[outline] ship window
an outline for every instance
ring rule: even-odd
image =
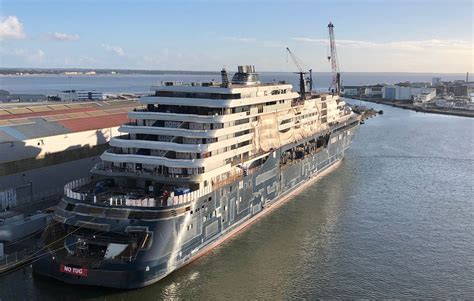
[[[212,197],[209,197],[208,200],[209,203],[212,199]]]
[[[191,209],[190,214],[193,214],[193,210],[192,211]]]

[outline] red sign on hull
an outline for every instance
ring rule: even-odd
[[[87,277],[88,275],[88,269],[86,268],[80,268],[72,267],[62,264],[60,266],[60,272],[83,277]]]

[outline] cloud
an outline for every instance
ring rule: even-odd
[[[113,46],[106,44],[102,44],[101,46],[108,51],[112,52],[119,56],[125,56],[125,52],[124,51],[121,47],[117,46]]]
[[[460,40],[449,40],[429,39],[431,40],[411,41],[404,41],[394,42],[388,43],[388,47],[397,49],[408,50],[419,50],[432,49],[447,50],[451,50],[472,51],[473,47],[473,43],[468,41]]]
[[[80,39],[80,36],[76,34],[70,34],[58,32],[53,32],[55,33],[50,33],[43,35],[43,39],[46,40],[65,41],[76,41]]]
[[[45,56],[45,52],[42,50],[40,49],[30,55],[29,59],[36,62],[42,62]]]
[[[3,55],[9,55],[17,57],[24,59],[29,62],[34,63],[39,63],[43,62],[46,55],[46,53],[41,49],[35,50],[23,49],[25,48],[6,49],[2,48],[1,50],[0,48],[0,54]]]
[[[254,38],[242,37],[224,37],[224,39],[235,42],[246,43],[253,43],[258,41]]]
[[[256,38],[246,37],[234,37],[230,36],[232,37],[225,37],[222,39],[229,41],[239,43],[246,43],[244,44],[251,43],[266,47],[286,47],[283,43],[266,40],[257,40]]]
[[[457,40],[450,40],[431,39],[427,40],[404,41],[388,42],[375,42],[355,40],[336,40],[337,47],[363,48],[395,50],[415,51],[434,50],[438,50],[442,51],[446,50],[450,51],[472,51],[473,45],[471,41]],[[317,39],[305,37],[296,37],[292,40],[303,42],[314,43],[328,46],[328,39]]]
[[[23,25],[16,16],[9,16],[6,18],[0,19],[0,40],[3,39],[22,39],[26,38],[26,35],[23,29]]]

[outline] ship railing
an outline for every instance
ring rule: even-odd
[[[151,197],[137,198],[132,198],[129,196],[124,195],[120,196],[113,196],[108,199],[108,204],[111,206],[125,206],[148,207],[163,207],[180,205],[190,203],[211,192],[212,191],[210,186],[203,188],[180,195],[176,195],[172,191],[167,198],[155,198]]]
[[[200,190],[191,191],[177,196],[173,191],[167,198],[159,198],[147,197],[135,198],[125,195],[119,195],[106,197],[98,195],[92,194],[91,195],[75,191],[74,190],[78,188],[92,183],[92,178],[88,177],[84,178],[77,179],[68,183],[64,187],[64,195],[72,199],[83,201],[89,201],[95,203],[99,202],[113,206],[129,206],[152,207],[158,207],[171,206],[189,203],[194,201],[205,195],[210,193],[213,190],[211,185],[198,189]],[[117,171],[118,167],[105,167],[103,163],[99,163],[93,168],[106,170],[108,169]],[[227,178],[226,181],[230,183],[233,178]],[[173,175],[176,176],[184,176],[182,175]],[[235,178],[239,176],[236,175]]]
[[[242,178],[243,176],[243,171],[240,171],[233,173],[224,179],[219,181],[213,182],[212,185],[213,189],[215,190],[229,184],[234,182],[238,179]]]
[[[6,254],[2,257],[0,257],[0,273],[15,265],[21,261],[23,261],[32,253],[37,249],[31,247],[30,248],[26,248],[9,254]]]
[[[64,193],[67,197],[78,200],[94,202],[95,203],[99,202],[113,206],[129,206],[152,207],[162,207],[178,205],[192,202],[209,193],[212,191],[211,186],[204,187],[198,190],[193,191],[180,195],[176,195],[172,191],[169,196],[165,198],[161,197],[157,198],[147,196],[143,197],[135,198],[129,195],[110,195],[110,193],[105,195],[90,195],[73,191],[77,188],[92,183],[92,178],[82,178],[73,181],[65,185]],[[138,171],[125,170],[121,168],[109,166],[105,167],[103,163],[99,163],[93,168],[112,171],[121,171],[136,172]],[[176,176],[184,177],[184,175],[173,175]],[[142,169],[140,172],[144,172]]]
[[[110,165],[104,165],[103,163],[99,163],[94,166],[94,170],[98,170],[108,172],[120,172],[137,174],[161,176],[161,177],[172,178],[189,178],[192,176],[190,175],[175,174],[169,173],[165,174],[148,168],[136,169],[119,167]]]
[[[73,191],[79,187],[92,183],[92,179],[89,177],[84,177],[86,178],[82,178],[74,180],[68,183],[64,186],[64,195],[70,198],[78,200],[83,200],[83,201],[87,199],[87,195],[83,193]]]
[[[192,191],[178,196],[174,195],[169,196],[167,200],[167,206],[171,206],[190,203],[194,201],[195,201],[201,197],[211,193],[212,189],[212,187],[211,186],[207,186],[202,188],[198,190]]]

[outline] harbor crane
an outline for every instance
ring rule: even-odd
[[[309,72],[304,72],[300,61],[291,51],[288,47],[286,49],[296,67],[297,67],[300,81],[299,80],[300,96],[303,100],[306,94],[306,83],[305,74],[309,74],[309,78],[306,79],[309,81],[309,92],[311,92],[312,88],[312,69],[309,69]]]
[[[331,63],[332,71],[332,81],[330,89],[333,93],[337,93],[337,94],[341,92],[341,81],[338,62],[336,49],[336,45],[334,33],[334,26],[331,21],[328,25],[329,35],[329,40],[330,54],[328,54],[328,59]]]

